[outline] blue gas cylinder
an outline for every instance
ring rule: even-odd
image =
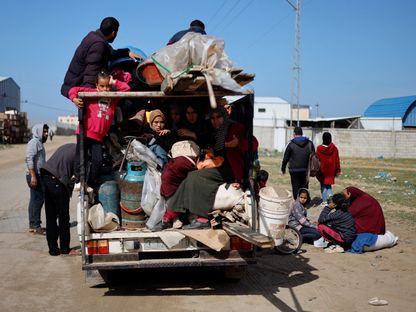
[[[125,177],[124,176],[124,180],[132,182],[142,182],[144,181],[144,177],[147,169],[147,165],[145,162],[137,161],[135,162],[129,162],[127,165],[127,173]]]
[[[111,212],[117,215],[119,215],[120,211],[119,208],[120,196],[120,192],[118,184],[115,180],[108,180],[110,181],[106,181],[100,185],[98,192],[98,199],[101,204],[102,204],[103,208],[106,213]]]

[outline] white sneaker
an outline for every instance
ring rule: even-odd
[[[79,182],[74,185],[74,190],[75,192],[80,191],[81,187],[81,183]]]
[[[343,247],[342,247],[339,245],[331,245],[323,250],[325,251],[323,252],[328,253],[343,253],[344,251]]]
[[[326,248],[328,245],[328,241],[327,241],[322,237],[318,239],[313,242],[314,246],[318,248]]]

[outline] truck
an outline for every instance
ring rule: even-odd
[[[78,232],[81,245],[82,259],[82,267],[90,284],[108,282],[112,274],[120,270],[187,267],[219,267],[227,279],[239,280],[244,274],[248,265],[256,262],[256,246],[263,248],[273,248],[275,244],[272,237],[259,233],[257,203],[252,174],[253,168],[253,151],[245,153],[244,178],[243,187],[245,191],[244,209],[249,217],[247,224],[236,222],[221,222],[212,229],[176,230],[164,230],[152,231],[146,228],[126,229],[122,227],[110,232],[93,232],[87,221],[88,213],[91,208],[85,190],[85,156],[81,153],[81,192],[78,207]],[[247,90],[236,92],[211,84],[210,79],[201,68],[194,66],[173,83],[165,77],[156,88],[145,91],[113,92],[79,92],[78,97],[87,100],[94,97],[122,98],[143,103],[153,102],[153,107],[166,108],[171,102],[180,103],[193,101],[206,108],[215,108],[218,101],[226,96],[240,96],[233,104],[233,113],[232,118],[244,125],[245,136],[250,147],[253,139],[254,90]],[[229,74],[241,87],[254,79],[254,75],[246,74],[240,69],[230,69]],[[83,151],[83,115],[80,109],[79,116],[81,151]],[[176,241],[174,245],[170,244],[172,240]]]

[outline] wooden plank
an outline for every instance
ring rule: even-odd
[[[232,78],[241,86],[243,86],[253,81],[255,76],[255,74],[240,73]]]
[[[252,230],[250,227],[235,223],[222,222],[222,225],[224,230],[229,234],[235,235],[253,244],[262,248],[274,248],[274,240],[265,235],[259,233]]]
[[[232,68],[230,71],[231,76],[233,77],[239,74],[244,70],[240,68]]]
[[[203,86],[207,83],[206,82],[205,77],[201,76],[196,76],[198,77],[195,77],[192,84],[188,86],[188,88],[183,91],[190,92],[192,92],[200,89],[204,89],[200,87]]]

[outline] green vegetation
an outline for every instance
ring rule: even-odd
[[[336,183],[333,187],[334,192],[339,192],[349,185],[355,186],[367,192],[379,200],[387,217],[392,218],[398,221],[404,221],[416,223],[416,159],[382,159],[360,158],[343,158],[341,161],[341,168],[342,172],[340,176],[336,178]],[[261,168],[268,171],[270,176],[268,185],[279,185],[291,191],[290,174],[282,175],[280,171],[281,163],[283,154],[264,151],[260,153]],[[320,185],[316,178],[310,178],[310,183],[311,197],[320,196]]]

